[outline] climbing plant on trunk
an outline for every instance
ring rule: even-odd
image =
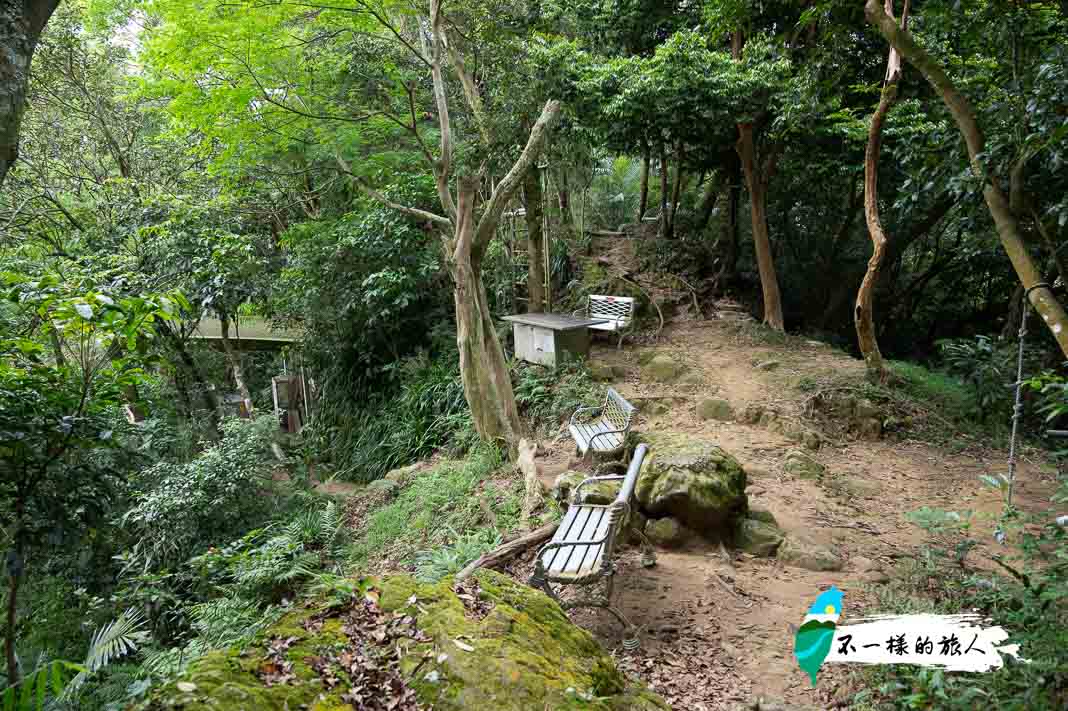
[[[901,76],[901,57],[892,46],[888,58],[885,82],[877,108],[871,119],[865,156],[864,200],[866,221],[873,246],[873,253],[857,294],[854,317],[860,351],[865,361],[869,378],[884,383],[887,376],[885,364],[877,341],[873,317],[874,291],[887,250],[888,240],[881,223],[878,201],[877,177],[883,125],[889,112],[896,100],[898,84]],[[901,28],[907,28],[910,0],[906,0],[901,19]],[[887,15],[893,16],[893,0],[886,0]]]

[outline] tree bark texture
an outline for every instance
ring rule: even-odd
[[[528,294],[527,313],[540,313],[544,311],[545,293],[545,261],[543,227],[543,195],[540,172],[535,162],[531,166],[523,178],[523,194],[525,202],[525,218],[527,237],[528,271],[527,278]]]
[[[764,323],[775,330],[784,331],[784,326],[780,291],[778,285],[768,230],[766,210],[767,188],[764,176],[756,164],[756,153],[752,123],[739,123],[737,149],[750,198],[752,229],[755,250],[761,283],[764,303]]]
[[[643,152],[641,165],[639,195],[639,202],[637,218],[637,223],[641,224],[648,206],[648,189],[650,166],[650,152],[648,146],[646,145]]]
[[[995,177],[989,174],[980,159],[985,147],[984,137],[976,121],[973,110],[966,98],[958,92],[954,84],[942,68],[923,48],[918,45],[907,30],[899,28],[896,23],[883,9],[877,0],[866,0],[865,11],[868,21],[876,27],[903,58],[919,70],[940,95],[957,124],[966,144],[973,172],[984,180],[983,195],[1003,246],[1021,282],[1028,291],[1030,301],[1052,333],[1063,353],[1068,357],[1068,315],[1048,287],[1031,288],[1042,283],[1043,278],[1019,233],[1017,222],[1011,211],[1007,197],[998,185]]]
[[[519,442],[521,427],[510,376],[502,347],[497,336],[481,272],[485,244],[477,241],[474,209],[478,188],[478,180],[470,177],[461,177],[458,181],[456,224],[449,256],[449,268],[453,279],[461,378],[476,430],[483,441],[497,442],[513,452]]]
[[[665,147],[661,142],[660,147],[659,162],[660,194],[659,198],[660,212],[659,219],[661,236],[666,235],[668,215],[668,197],[669,193],[668,170],[668,165]]]
[[[60,0],[0,0],[0,187],[18,156],[18,142],[20,125],[26,99],[26,91],[32,57],[41,33]]]
[[[673,237],[675,233],[676,217],[683,187],[684,173],[682,168],[684,155],[684,150],[681,143],[676,152],[676,167],[672,190],[672,192],[666,232],[666,236]]]
[[[854,319],[859,348],[866,365],[868,377],[875,382],[885,383],[888,374],[877,340],[874,324],[874,294],[881,267],[886,254],[888,241],[880,219],[877,184],[883,125],[889,112],[896,100],[897,88],[901,73],[901,60],[896,50],[891,47],[888,58],[886,79],[877,108],[871,119],[865,157],[864,203],[866,220],[873,247],[873,252],[857,294],[854,312]],[[906,0],[901,22],[902,27],[907,27],[908,15],[908,0]],[[885,0],[887,14],[893,17],[893,0]]]

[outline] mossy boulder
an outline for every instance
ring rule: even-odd
[[[777,552],[777,558],[786,564],[808,570],[820,572],[843,570],[844,564],[841,557],[829,548],[803,537],[789,535],[780,545]]]
[[[736,544],[738,548],[755,556],[766,557],[774,556],[785,537],[784,532],[773,522],[755,518],[745,518],[740,522],[736,532]]]
[[[823,477],[827,472],[826,468],[812,457],[803,451],[794,449],[787,453],[783,466],[784,472],[797,478],[817,480]]]
[[[665,383],[673,382],[686,370],[685,366],[667,354],[657,354],[642,366],[642,379],[646,381]]]
[[[595,475],[585,472],[569,470],[561,474],[556,478],[551,493],[553,497],[558,503],[565,504],[571,503],[575,488],[584,480]],[[582,490],[583,503],[605,505],[612,503],[618,494],[620,486],[619,482],[607,482],[603,481],[587,484]]]
[[[733,416],[733,411],[730,403],[726,399],[720,398],[710,398],[699,401],[696,407],[696,412],[699,419],[704,420],[719,420],[724,421],[731,420]]]
[[[645,687],[628,682],[611,658],[589,633],[571,623],[557,603],[539,592],[493,571],[478,571],[476,596],[461,599],[450,587],[451,578],[431,586],[402,575],[385,578],[377,586],[379,612],[386,628],[409,615],[416,633],[401,641],[387,641],[393,661],[389,667],[423,707],[444,711],[525,711],[529,709],[586,709],[608,711],[670,710],[668,705]],[[352,688],[350,674],[342,666],[325,670],[324,661],[358,653],[374,659],[375,650],[352,648],[345,608],[309,608],[289,614],[243,651],[214,651],[193,662],[185,675],[159,689],[138,708],[148,711],[226,709],[230,711],[337,711],[353,707],[344,698]],[[362,689],[363,694],[398,694],[397,687]],[[284,675],[267,678],[280,667],[288,670]]]
[[[652,543],[668,547],[676,547],[681,545],[691,538],[692,532],[674,518],[669,517],[647,521],[645,533]]]
[[[689,529],[710,538],[729,538],[735,522],[744,516],[747,506],[745,471],[736,459],[714,443],[675,433],[658,433],[645,436],[650,449],[643,463],[636,489],[636,497],[646,513],[655,518],[672,516]]]

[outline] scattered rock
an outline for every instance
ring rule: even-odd
[[[765,522],[773,525],[777,525],[777,521],[771,511],[762,507],[750,507],[747,515],[747,519]]]
[[[756,403],[749,403],[743,410],[740,418],[743,423],[750,424],[756,424],[760,422],[765,410],[763,405]]]
[[[684,371],[685,367],[670,356],[662,354],[654,356],[642,369],[642,376],[643,380],[666,383],[675,381]]]
[[[552,498],[562,505],[566,505],[571,503],[574,490],[582,481],[594,475],[585,472],[569,470],[558,475],[551,491]],[[605,505],[612,503],[618,494],[620,484],[616,482],[593,482],[582,488],[583,503]]]
[[[878,418],[881,413],[872,401],[866,398],[862,398],[854,401],[853,406],[853,416],[858,419],[873,418]]]
[[[877,439],[881,438],[883,431],[882,421],[874,417],[870,417],[857,420],[855,427],[858,435],[865,439]]]
[[[755,556],[766,557],[773,557],[784,539],[784,534],[774,522],[773,517],[771,522],[761,519],[747,518],[742,520],[736,532],[736,544],[738,548]]]
[[[757,370],[768,371],[772,371],[777,369],[781,366],[781,362],[776,360],[770,360],[759,363],[754,366]]]
[[[745,471],[736,459],[714,443],[675,433],[657,433],[644,436],[651,448],[643,464],[636,488],[636,497],[646,513],[653,517],[672,516],[699,534],[712,537],[724,537],[731,533],[735,521],[743,516],[747,507]]]
[[[807,539],[791,535],[786,537],[778,549],[777,558],[786,564],[812,571],[840,571],[843,567],[843,562],[837,554],[826,547]]]
[[[696,371],[685,373],[679,380],[679,384],[690,385],[701,385],[705,384],[705,379],[703,375]]]
[[[420,461],[411,465],[391,470],[384,475],[383,479],[395,482],[400,486],[404,486],[412,480],[421,468],[422,464]]]
[[[744,705],[735,706],[735,711],[816,711],[813,707],[789,705],[780,700],[761,697]]]
[[[827,471],[825,467],[809,455],[801,450],[794,449],[787,453],[783,468],[785,473],[798,478],[805,479],[819,479],[825,475]]]
[[[840,477],[836,477],[832,486],[839,490],[845,495],[856,498],[870,498],[877,495],[882,491],[882,487],[878,483],[856,478]]]
[[[373,601],[362,596],[345,606],[310,605],[288,613],[243,650],[213,650],[193,661],[181,680],[160,685],[141,707],[146,711],[173,709],[338,709],[351,707],[384,708],[350,701],[362,698],[386,699],[399,709],[433,708],[442,711],[518,711],[602,706],[623,711],[669,711],[670,707],[647,687],[629,680],[590,633],[572,624],[558,604],[541,592],[490,570],[479,570],[474,577],[478,614],[471,614],[470,603],[450,588],[451,579],[434,585],[420,584],[407,575],[389,576],[376,584]],[[287,669],[286,677],[268,686],[264,679],[264,670]],[[585,698],[597,699],[597,704],[586,704]]]
[[[386,479],[379,479],[367,484],[366,491],[387,500],[393,498],[400,488],[400,484],[394,480]]]
[[[721,398],[711,398],[700,401],[697,405],[697,415],[700,420],[728,420],[732,419],[733,413],[730,403],[726,400]]]
[[[644,534],[655,544],[670,547],[680,546],[691,537],[692,532],[673,517],[667,517],[647,521]]]
[[[663,397],[635,397],[628,399],[637,409],[641,413],[647,415],[661,415],[670,412],[671,408],[675,401],[675,398]]]

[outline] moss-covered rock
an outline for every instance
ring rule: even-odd
[[[830,549],[820,544],[800,536],[789,535],[780,545],[777,552],[777,558],[788,565],[814,571],[841,571],[844,565],[840,556]]]
[[[746,518],[741,521],[736,532],[736,544],[738,548],[755,556],[768,557],[774,556],[785,537],[783,531],[772,521],[770,522],[754,518]]]
[[[529,709],[586,709],[608,711],[636,711],[669,710],[668,705],[643,686],[629,682],[588,632],[571,624],[559,605],[544,594],[491,571],[479,571],[476,604],[458,597],[447,580],[435,585],[420,584],[406,575],[382,579],[377,588],[382,619],[393,620],[410,615],[419,634],[394,645],[395,668],[421,704],[442,711],[525,711]],[[194,662],[184,676],[158,690],[140,708],[153,711],[166,709],[248,711],[296,710],[335,711],[352,707],[343,699],[351,685],[344,669],[330,670],[337,685],[324,684],[318,671],[324,659],[350,643],[342,621],[344,610],[306,610],[289,614],[243,652],[215,651]],[[263,670],[268,664],[291,666],[290,672],[267,687]],[[282,659],[269,657],[270,640],[287,640]]]
[[[686,370],[685,366],[677,361],[671,356],[664,354],[657,354],[642,366],[642,379],[648,381],[666,383],[674,381]]]
[[[645,533],[652,543],[668,547],[680,546],[690,539],[692,532],[672,517],[649,520],[645,528]]]
[[[556,479],[551,493],[554,499],[560,504],[571,504],[575,488],[584,480],[595,475],[589,473],[570,470],[560,474]],[[582,490],[583,503],[602,505],[607,505],[613,502],[619,493],[620,482],[602,481],[589,483]]]
[[[733,410],[728,400],[721,398],[708,398],[698,402],[696,410],[698,418],[702,420],[730,420],[733,416]]]
[[[745,471],[734,457],[713,443],[674,433],[657,433],[644,436],[650,448],[642,466],[636,489],[636,496],[643,509],[652,517],[671,516],[690,529],[707,537],[717,538],[730,537],[735,522],[744,516],[747,508]]]
[[[784,461],[783,468],[785,473],[798,478],[817,480],[823,477],[827,472],[826,468],[812,457],[803,451],[794,449],[788,452]]]

